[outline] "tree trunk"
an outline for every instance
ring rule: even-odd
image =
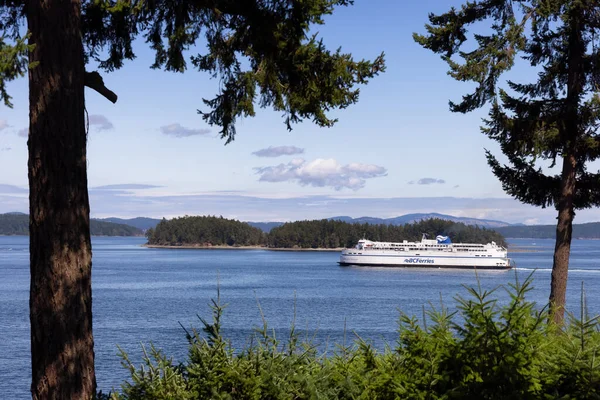
[[[579,117],[579,102],[582,96],[585,77],[582,67],[586,48],[583,38],[581,23],[583,16],[582,4],[573,4],[569,14],[568,27],[568,71],[567,94],[565,101],[566,111],[560,131],[562,141],[566,144],[563,150],[563,165],[559,198],[557,202],[558,218],[556,234],[556,241],[551,282],[551,289],[549,301],[551,319],[558,324],[562,325],[564,318],[569,261],[572,236],[572,224],[574,217],[574,198],[576,191],[576,175],[577,171],[576,148],[576,143],[580,136]]]
[[[551,281],[551,288],[549,302],[551,319],[560,326],[563,323],[566,300],[566,293],[571,242],[572,238],[572,224],[574,217],[573,198],[575,190],[575,180],[576,162],[575,157],[571,154],[563,159],[563,167],[561,179],[561,200],[558,204],[558,220],[556,232],[556,240]]]
[[[84,60],[80,24],[81,0],[28,0],[26,7],[28,26],[31,33],[30,42],[36,46],[29,56],[30,63],[39,63],[29,70],[30,125],[28,142],[29,154],[28,168],[30,195],[30,307],[32,368],[32,395],[34,399],[91,399],[96,389],[92,328],[91,257],[86,162],[86,135],[84,119]]]

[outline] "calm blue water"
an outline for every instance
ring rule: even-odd
[[[294,300],[296,304],[296,325],[314,335],[314,342],[324,348],[333,349],[333,343],[343,343],[345,325],[349,343],[356,333],[381,348],[385,342],[393,344],[396,337],[398,308],[409,314],[422,315],[422,306],[430,302],[439,304],[440,294],[446,305],[453,306],[455,294],[464,292],[460,285],[476,285],[474,271],[463,270],[402,269],[339,267],[336,263],[340,254],[329,252],[280,252],[257,250],[175,250],[143,248],[144,238],[94,238],[93,302],[97,377],[99,388],[105,391],[118,387],[128,376],[120,364],[116,345],[122,346],[136,361],[140,355],[140,343],[152,343],[182,361],[186,354],[186,341],[179,323],[187,327],[201,327],[196,315],[211,318],[207,303],[217,295],[217,282],[220,282],[222,300],[229,304],[224,315],[225,333],[237,348],[244,346],[253,328],[262,325],[258,301],[271,328],[284,340],[293,318]],[[28,295],[29,280],[28,259],[28,239],[24,237],[0,237],[0,393],[7,398],[29,398],[30,377]],[[534,280],[536,288],[530,298],[543,305],[548,299],[554,241],[550,240],[514,240],[510,243],[532,251],[511,254],[518,266],[517,271],[480,271],[479,277],[483,287],[489,288],[515,281],[515,274],[522,278],[538,267]],[[568,291],[568,307],[578,313],[581,283],[585,282],[590,313],[600,314],[600,241],[574,240]]]

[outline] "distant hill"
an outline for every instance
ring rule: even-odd
[[[111,223],[110,222],[92,219],[90,222],[91,235],[96,236],[140,236],[144,234],[140,229],[127,225]],[[0,214],[0,235],[28,235],[29,221],[29,217],[27,214],[17,213],[10,213],[6,214]]]
[[[90,230],[92,236],[143,236],[143,232],[141,229],[128,225],[124,224],[120,224],[94,219],[90,219]]]
[[[158,219],[143,217],[138,217],[129,219],[125,219],[113,217],[100,219],[97,220],[120,224],[128,225],[139,229],[145,231],[156,226],[162,219]]]
[[[497,232],[508,238],[544,238],[555,239],[556,225],[523,225],[521,226],[512,226],[493,228]],[[574,224],[573,227],[573,238],[590,239],[600,239],[600,222],[592,222],[594,223]]]
[[[449,215],[437,213],[413,213],[391,218],[363,217],[355,218],[348,216],[337,216],[326,219],[350,223],[357,223],[362,224],[366,223],[374,225],[390,225],[399,226],[432,219],[439,219],[458,223],[462,223],[469,226],[473,226],[484,227],[489,229],[499,227],[522,225],[518,224],[513,225],[502,221],[462,217],[457,217]],[[248,222],[251,226],[256,227],[268,233],[274,228],[281,226],[285,222]]]
[[[510,224],[506,222],[494,220],[460,217],[437,213],[413,213],[391,218],[382,218],[363,216],[365,217],[354,218],[347,216],[337,216],[326,219],[352,223],[358,223],[362,224],[367,223],[399,226],[414,223],[431,219],[440,219],[453,222],[462,223],[466,225],[473,226],[484,227],[488,229],[511,226],[521,226],[521,224]],[[155,228],[161,219],[141,217],[127,219],[112,217],[99,220],[115,223],[128,225],[146,231],[151,228]],[[281,226],[284,222],[270,221],[272,222],[246,222],[252,226],[260,229],[264,232],[269,233],[273,228]]]
[[[336,220],[344,222],[355,223],[383,224],[392,225],[404,225],[431,219],[440,219],[449,221],[462,223],[471,226],[476,226],[488,228],[511,226],[511,224],[502,221],[482,219],[463,217],[457,217],[449,215],[437,213],[413,213],[396,217],[384,219],[385,218],[366,217],[353,218],[348,216],[340,216],[327,218],[331,220]]]
[[[254,227],[262,230],[263,232],[268,233],[274,228],[275,228],[284,224],[284,222],[246,222],[250,225]]]

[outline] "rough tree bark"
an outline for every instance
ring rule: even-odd
[[[89,203],[87,189],[86,154],[86,136],[84,116],[84,60],[80,24],[81,0],[28,0],[26,7],[28,27],[31,33],[30,42],[36,46],[29,56],[30,62],[38,65],[29,70],[30,127],[28,144],[29,152],[28,168],[30,195],[30,304],[32,375],[31,391],[34,399],[89,399],[94,395],[96,387],[92,327],[91,265],[91,246],[89,228]]]
[[[558,205],[558,220],[556,232],[556,239],[551,280],[551,288],[549,300],[550,308],[550,314],[553,321],[559,325],[563,324],[566,299],[566,292],[567,286],[570,251],[572,235],[572,225],[574,217],[573,199],[575,188],[575,171],[576,163],[574,155],[571,155],[564,158],[561,179],[561,201]]]
[[[582,35],[581,21],[583,16],[582,5],[573,5],[569,18],[568,69],[568,77],[566,103],[567,111],[559,133],[566,139],[567,144],[563,150],[563,167],[561,176],[560,199],[557,204],[558,218],[556,233],[556,240],[551,282],[551,290],[549,299],[551,319],[557,324],[562,325],[564,320],[569,261],[572,236],[572,225],[574,218],[574,200],[576,189],[577,160],[576,156],[577,140],[580,135],[579,128],[579,104],[583,92],[585,77],[582,70],[583,62],[583,56],[586,50]]]

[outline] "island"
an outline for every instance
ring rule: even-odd
[[[132,226],[91,219],[90,222],[90,232],[92,236],[143,236],[143,231],[137,228]],[[29,235],[29,215],[22,213],[8,213],[4,214],[0,214],[0,235]]]
[[[503,246],[507,246],[504,237],[496,231],[435,218],[401,226],[383,224],[353,223],[327,219],[289,222],[272,229],[267,233],[244,222],[213,216],[186,216],[168,220],[164,219],[153,229],[147,230],[148,247],[183,248],[259,248],[277,250],[337,250],[355,245],[360,238],[367,238],[371,240],[396,242],[404,240],[419,241],[424,233],[432,238],[438,235],[449,236],[453,242],[486,244],[493,241]]]

